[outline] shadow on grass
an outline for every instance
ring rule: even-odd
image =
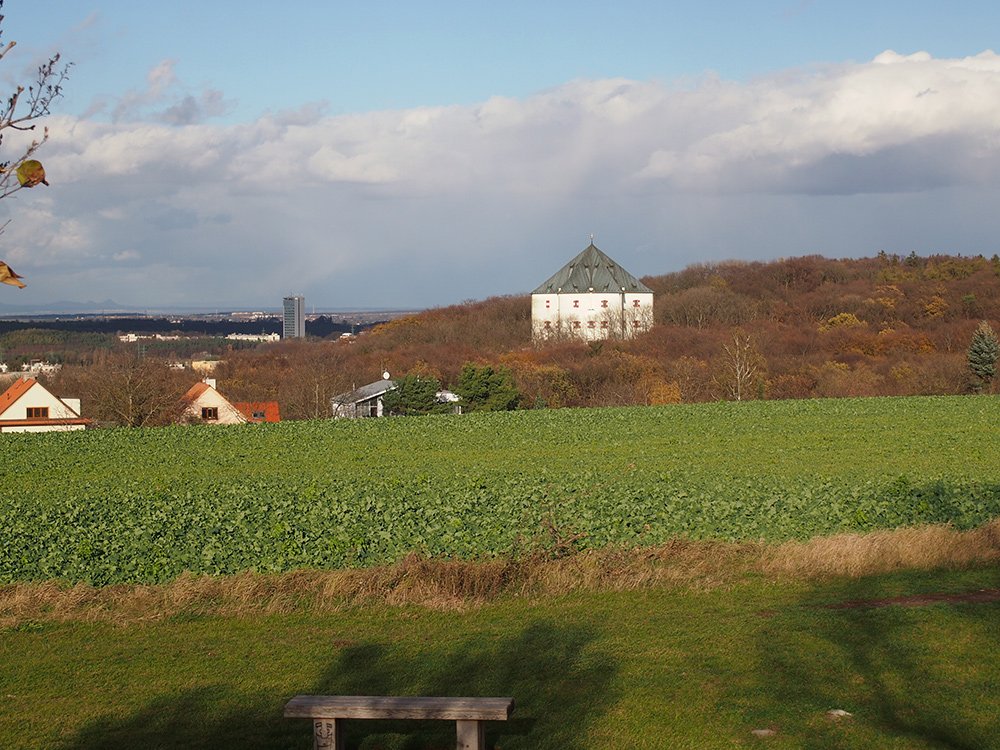
[[[411,644],[357,644],[340,650],[314,685],[303,685],[296,692],[310,694],[381,695],[513,696],[516,708],[511,720],[487,723],[487,746],[505,750],[557,748],[564,750],[584,750],[586,729],[614,700],[609,687],[617,668],[613,660],[593,647],[594,636],[587,628],[536,621],[512,637],[489,640],[484,636],[428,645],[417,653]],[[312,747],[311,721],[282,718],[283,705],[291,695],[262,694],[246,695],[222,683],[162,696],[125,719],[105,717],[91,722],[62,747],[78,750],[139,748],[295,748],[302,750]],[[428,750],[455,747],[455,724],[446,721],[394,722],[347,721],[348,750]]]
[[[1000,605],[940,603],[916,607],[894,606],[826,608],[804,600],[797,614],[772,619],[760,632],[762,672],[767,678],[758,682],[759,698],[746,712],[748,721],[766,725],[768,716],[776,718],[780,733],[795,737],[800,748],[859,748],[863,747],[979,749],[1000,747],[1000,698],[993,665],[1000,659]],[[854,717],[836,719],[825,714],[830,709],[848,710]],[[844,599],[855,598],[848,589]]]

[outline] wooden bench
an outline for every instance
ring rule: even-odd
[[[313,718],[314,750],[344,750],[343,719],[421,719],[454,720],[457,724],[457,750],[486,750],[484,735],[484,722],[490,720],[507,720],[513,710],[514,700],[508,697],[411,697],[298,695],[285,705],[284,716],[290,718]]]

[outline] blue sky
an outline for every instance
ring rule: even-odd
[[[0,220],[12,220],[0,241],[0,255],[30,283],[23,292],[0,286],[0,303],[43,306],[60,299],[112,299],[125,305],[275,307],[285,293],[299,292],[317,307],[422,307],[530,290],[581,249],[594,232],[599,246],[640,277],[731,257],[750,260],[814,253],[854,257],[878,252],[997,252],[996,171],[1000,157],[1000,60],[990,52],[1000,17],[997,3],[867,2],[502,3],[174,2],[154,5],[110,0],[7,0],[2,32],[19,45],[0,64],[0,82],[10,87],[55,49],[74,64],[64,95],[47,121],[52,136],[40,154],[52,184],[2,201]]]

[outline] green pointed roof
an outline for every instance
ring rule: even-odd
[[[605,292],[615,292],[652,293],[652,290],[620,266],[591,242],[589,246],[571,260],[561,269],[531,293],[535,294]]]

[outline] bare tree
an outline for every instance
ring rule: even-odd
[[[183,408],[180,398],[190,384],[190,374],[180,373],[171,370],[164,361],[151,358],[140,358],[135,352],[123,351],[106,355],[84,371],[80,386],[87,397],[83,403],[88,415],[101,422],[131,427],[158,426],[172,423],[178,419]]]
[[[738,329],[733,332],[732,341],[723,346],[723,384],[732,399],[740,401],[754,396],[754,389],[762,372],[764,362],[750,334]]]
[[[19,84],[0,107],[0,147],[8,131],[32,132],[33,136],[27,146],[22,146],[16,158],[0,161],[0,200],[20,190],[48,184],[43,165],[32,157],[48,138],[47,127],[40,135],[36,135],[36,121],[49,114],[51,103],[62,95],[62,87],[68,75],[69,65],[60,66],[60,54],[55,54],[46,62],[38,67],[35,81],[26,88]],[[1,261],[7,272],[0,281],[23,288],[20,277]],[[17,42],[11,41],[0,47],[0,59],[4,58],[15,46]],[[4,17],[0,13],[0,27]],[[1,234],[6,224],[0,227]],[[0,11],[4,1],[0,0]]]

